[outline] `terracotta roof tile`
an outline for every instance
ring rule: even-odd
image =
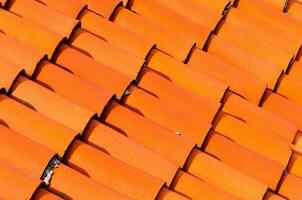
[[[17,0],[11,2],[8,7],[9,7],[9,11],[18,15],[24,18],[51,30],[51,31],[55,32],[63,37],[69,38],[70,35],[72,31],[79,22],[76,20],[67,16],[59,14],[59,13],[36,1],[28,0]]]
[[[302,141],[300,84],[302,75],[301,66],[301,21],[299,0],[256,0],[252,1],[206,0],[153,0],[16,0],[0,1],[0,124],[0,191],[0,199],[151,199],[161,200],[190,199],[225,199],[268,200],[301,199],[300,190],[302,181],[301,166]]]
[[[40,2],[45,5],[51,8],[54,8],[59,11],[63,13],[63,14],[73,18],[76,18],[79,14],[87,5],[86,3],[81,0],[64,0],[60,1],[46,0],[40,0],[37,2]]]
[[[43,28],[37,26],[32,22],[26,20],[18,16],[3,9],[0,9],[0,30],[9,35],[39,50],[48,55],[49,58],[51,58],[58,44],[62,41],[63,37],[55,33]]]
[[[40,181],[36,179],[33,179],[29,177],[23,172],[5,163],[1,162],[0,165],[0,181],[1,185],[0,190],[1,196],[6,199],[10,199],[15,200],[22,198],[23,199],[31,199],[32,196],[37,188],[40,184]]]

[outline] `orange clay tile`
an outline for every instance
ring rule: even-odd
[[[0,0],[0,6],[2,6],[3,7],[7,1],[8,0]]]
[[[21,170],[27,173],[27,175],[31,176],[37,179],[39,179],[44,171],[48,163],[55,153],[48,149],[2,126],[0,128],[1,129],[0,133],[3,134],[2,140],[0,141],[1,149],[1,159],[8,163],[18,167]],[[127,199],[121,195],[95,182],[74,170],[67,167],[62,164],[61,163],[52,176],[50,186],[56,193],[62,194],[66,194],[69,198],[76,199],[84,199],[84,197],[89,197],[89,199],[96,199],[109,197],[115,199]],[[27,162],[24,162],[24,158],[28,158]],[[64,176],[61,175],[60,172],[64,172]]]
[[[24,77],[19,77],[14,88],[12,92],[12,97],[19,100],[35,110],[48,117],[60,123],[64,124],[68,127],[78,132],[78,133],[82,133],[88,122],[95,113],[88,110],[73,103],[42,86]]]
[[[12,165],[25,172],[30,177],[39,180],[42,174],[51,158],[56,154],[48,149],[26,138],[7,128],[0,124],[0,130],[1,137],[0,144],[1,148],[0,155],[0,160]]]
[[[283,11],[284,8],[286,4],[286,0],[261,0],[264,2],[267,4],[268,4],[273,7],[278,9],[279,11]]]
[[[88,56],[75,49],[70,47],[66,45],[62,45],[62,46],[58,51],[58,55],[56,59],[56,63],[72,73],[77,76],[85,80],[88,80],[96,85],[105,89],[109,91],[114,91],[118,98],[119,98],[124,94],[125,90],[132,80],[130,77],[122,74],[105,65],[95,61]]]
[[[268,91],[265,96],[264,101],[262,107],[268,111],[280,117],[298,127],[299,130],[302,130],[302,119],[301,115],[302,111],[302,106],[292,101],[291,101],[284,97],[280,95],[273,93],[270,91]]]
[[[82,0],[83,2],[87,4],[89,9],[97,13],[106,18],[110,18],[110,17],[118,5],[121,5],[122,1],[120,0]]]
[[[102,199],[125,200],[129,200],[131,199],[114,191],[113,191],[97,182],[93,181],[89,178],[72,169],[62,164],[57,168],[56,168],[53,176],[51,182],[50,189],[64,198],[97,200]]]
[[[164,158],[158,154],[129,139],[122,134],[102,124],[95,120],[92,120],[88,126],[84,134],[85,141],[87,141],[95,147],[132,166],[165,181],[169,185],[170,185],[178,169],[178,165]]]
[[[31,199],[32,196],[37,188],[40,184],[40,181],[37,179],[33,179],[27,176],[27,174],[19,170],[14,167],[0,161],[0,193],[3,198],[11,200],[26,199]]]
[[[114,17],[113,22],[122,26],[133,32],[143,36],[155,43],[156,43],[157,47],[162,50],[171,55],[177,59],[182,61],[186,60],[187,57],[191,49],[195,44],[193,41],[179,34],[172,32],[165,28],[146,19],[123,7],[119,7],[116,12]]]
[[[155,49],[150,52],[147,63],[148,66],[161,74],[167,79],[170,80],[177,85],[191,91],[200,96],[205,97],[211,100],[216,102],[220,102],[228,86],[224,83],[212,77],[202,73],[197,72],[191,69],[184,64],[180,62],[166,54],[158,50]]]
[[[239,94],[245,98],[249,101],[253,103],[258,104],[266,88],[267,84],[262,80],[257,78],[251,74],[243,71],[226,63],[207,53],[196,49],[193,52],[188,64],[191,68],[202,73],[212,76],[224,82],[229,85],[231,90]]]
[[[0,69],[1,73],[0,74],[0,90],[3,89],[4,89],[7,91],[9,91],[10,88],[17,76],[23,71],[22,68],[21,68],[13,63],[10,62],[0,57]]]
[[[156,198],[156,200],[188,200],[190,199],[178,193],[172,191],[165,188],[164,187]]]
[[[119,48],[124,50],[128,52],[141,58],[145,58],[150,50],[155,44],[141,35],[136,34],[131,31],[120,26],[104,18],[89,10],[84,10],[80,17],[81,23],[81,27],[99,36],[105,40]]]
[[[219,189],[205,182],[204,182],[197,178],[187,173],[181,171],[175,176],[174,183],[172,186],[173,189],[182,194],[192,199],[204,198],[210,200],[216,200],[219,198],[227,200],[238,200],[238,198],[234,197],[234,196]]]
[[[302,77],[302,61],[296,61],[292,66],[289,72],[289,75],[292,76],[300,78]]]
[[[262,79],[267,83],[269,88],[274,88],[277,81],[283,70],[272,63],[253,54],[238,47],[227,41],[223,40],[217,36],[213,36],[208,51],[208,53],[218,58],[227,63],[243,70],[252,74],[258,78]]]
[[[70,42],[72,46],[84,52],[91,57],[97,61],[104,64],[109,66],[118,71],[135,79],[136,79],[137,75],[144,63],[144,58],[139,58],[133,55],[132,55],[125,51],[120,49],[100,38],[95,35],[88,32],[83,29],[76,30],[71,39]]]
[[[285,170],[285,166],[264,157],[244,147],[221,135],[215,132],[211,132],[205,145],[205,150],[208,154],[212,155],[216,158],[225,163],[236,168],[250,176],[256,178],[256,179],[265,183],[273,190],[275,190],[283,172]],[[253,165],[250,164],[253,163]]]
[[[78,20],[71,18],[57,12],[38,2],[34,0],[13,0],[9,5],[9,11],[35,23],[60,35],[63,37],[69,38],[73,30],[77,25],[79,23]]]
[[[163,5],[188,18],[207,27],[214,29],[219,21],[222,17],[220,14],[216,13],[208,8],[199,3],[198,0],[192,0],[184,2],[185,1],[179,0],[156,0],[159,2]]]
[[[264,40],[261,40],[256,37],[254,37],[254,34],[247,32],[249,31],[240,30],[240,25],[235,25],[231,23],[225,22],[220,26],[220,28],[217,34],[220,37],[228,41],[237,46],[273,63],[280,68],[286,70],[293,56],[292,54],[287,52]],[[240,37],[235,37],[235,35],[240,35]]]
[[[267,111],[252,104],[240,97],[234,94],[228,93],[226,99],[226,101],[223,107],[223,111],[232,115],[253,126],[261,128],[266,129],[274,133],[279,137],[283,139],[286,143],[292,143],[294,139],[298,129],[297,127],[283,119]]]
[[[4,125],[30,139],[51,149],[56,152],[59,156],[63,156],[68,146],[72,141],[72,140],[79,134],[63,126],[29,108],[14,100],[4,95],[0,95],[0,108],[1,106],[0,119]],[[60,141],[56,139],[60,137]],[[56,142],[52,141],[57,140]]]
[[[79,77],[75,76],[67,71],[47,61],[43,61],[41,64],[37,73],[36,81],[47,88],[56,93],[68,99],[73,102],[78,104],[96,113],[102,113],[103,110],[114,95],[114,93],[105,90],[79,78]],[[64,87],[61,86],[64,85]]]
[[[208,183],[209,183],[241,199],[251,199],[249,200],[258,199],[262,199],[267,189],[267,185],[253,178],[234,168],[229,166],[222,162],[212,157],[205,153],[199,152],[201,151],[194,150],[189,159],[187,163],[187,167],[188,172]]]
[[[272,192],[268,191],[263,199],[264,200],[286,200],[286,199]]]
[[[21,67],[25,70],[27,74],[32,75],[38,64],[43,58],[45,55],[44,53],[35,49],[8,36],[1,33],[0,34],[0,57],[12,63],[14,63]]]
[[[300,78],[293,76],[289,75],[282,75],[281,79],[280,77],[280,82],[278,87],[277,92],[278,93],[295,102],[301,105],[302,107],[302,95],[300,94],[302,89],[302,77]]]
[[[299,130],[296,136],[295,141],[292,143],[295,144],[295,150],[296,148],[298,152],[302,153],[302,134]]]
[[[210,123],[214,120],[213,119],[221,104],[217,102],[208,99],[204,97],[199,96],[188,90],[181,88],[165,78],[161,76],[156,72],[150,68],[146,67],[142,69],[139,77],[138,86],[162,101],[166,102],[192,115],[205,122]]]
[[[58,44],[62,41],[62,37],[54,32],[48,30],[38,26],[32,22],[25,19],[7,11],[0,9],[0,30],[6,34],[11,36],[39,50],[48,55],[49,58],[51,58]]]
[[[302,19],[302,2],[295,0],[291,0],[289,4],[288,10],[287,14],[288,12],[291,16],[298,17],[296,18]]]
[[[206,7],[207,7],[212,10],[216,12],[217,13],[221,14],[225,9],[228,4],[232,2],[233,2],[233,0],[229,1],[231,0],[217,0],[213,2],[209,2],[208,0],[196,0],[197,2]]]
[[[301,34],[302,29],[301,28],[301,20],[298,18],[293,17],[286,14],[276,9],[274,9],[269,5],[261,0],[258,0],[251,2],[247,0],[241,0],[241,1],[238,6],[238,8],[246,13],[251,15],[255,17],[262,18],[262,20],[275,25],[275,26],[279,26],[279,28],[290,33],[295,34]],[[255,11],[256,10],[259,12],[255,13]],[[301,39],[297,41],[301,41]]]
[[[9,98],[2,95],[0,103],[1,110],[0,115],[0,119],[12,129],[31,139],[36,142],[48,147],[56,152],[61,156],[63,156],[70,142],[75,138],[77,133],[58,124],[31,110]],[[88,131],[86,138],[94,145],[96,145],[108,152],[109,150],[113,150],[109,152],[112,155],[117,156],[126,162],[137,166],[137,164],[147,172],[151,171],[163,179],[171,182],[174,175],[179,166],[167,161],[159,156],[154,155],[154,153],[149,151],[130,141],[127,138],[111,129],[100,124],[99,122],[93,121],[89,127],[96,126],[93,131]],[[143,160],[149,156],[150,156],[150,165],[147,165],[147,161]],[[160,167],[160,170],[155,171],[154,165]],[[61,138],[58,142],[53,142],[57,138]],[[141,159],[138,159],[137,156],[142,153]],[[128,155],[134,154],[132,160]],[[123,144],[122,148],[115,149]],[[116,143],[117,147],[111,146]],[[128,148],[127,152],[123,148]],[[166,171],[161,169],[166,167]],[[148,168],[148,166],[152,166],[152,168]],[[142,162],[145,165],[141,166]],[[115,138],[113,134],[116,134]]]
[[[39,2],[64,14],[65,15],[66,15],[73,18],[77,18],[81,11],[87,6],[83,1],[79,0],[64,0],[60,1],[46,0],[39,0]]]
[[[274,20],[267,21],[269,20],[263,20],[263,18],[257,18],[254,14],[250,15],[240,9],[231,9],[226,20],[226,21],[236,25],[241,29],[253,34],[253,37],[259,37],[290,53],[294,56],[298,51],[300,46],[296,38],[287,31],[281,29],[280,25],[276,26],[269,23],[269,22]]]
[[[133,140],[143,145],[156,152],[168,159],[176,163],[181,166],[183,166],[189,154],[194,147],[195,146],[195,142],[188,138],[169,131],[142,117],[134,113],[130,110],[116,103],[112,103],[109,108],[108,113],[105,119],[105,123],[110,126],[120,131]],[[135,126],[132,125],[135,124]]]
[[[110,188],[134,199],[155,199],[164,182],[151,176],[146,174],[141,171],[122,162],[117,160],[110,156],[76,139],[71,146],[69,150],[65,156],[65,160],[69,166],[82,172],[91,178],[101,183]]]
[[[301,200],[301,193],[300,189],[302,186],[302,179],[293,175],[289,174],[287,174],[281,183],[281,186],[279,190],[279,194],[287,198],[288,199],[297,200]]]
[[[232,116],[222,112],[219,112],[217,116],[213,125],[214,126],[214,130],[222,134],[236,142],[256,152],[285,166],[286,166],[290,158],[292,152],[291,151],[288,144],[285,143],[280,139],[269,133],[269,131],[254,127]]]
[[[293,153],[293,154],[289,163],[288,168],[289,172],[294,175],[299,177],[302,178],[302,154],[300,153]]]
[[[35,192],[35,193],[33,197],[32,196],[32,200],[62,200],[64,199],[44,189],[40,188]]]
[[[186,113],[179,109],[157,99],[153,96],[140,89],[139,89],[132,86],[127,89],[131,93],[123,99],[123,104],[134,111],[143,116],[168,129],[178,134],[182,134],[193,139],[199,147],[201,146],[207,134],[211,127],[210,123],[206,123],[190,114]],[[157,111],[160,110],[160,112]]]
[[[205,44],[209,36],[212,31],[212,27],[207,27],[193,21],[164,6],[157,0],[130,0],[128,6],[132,10],[149,20],[166,28],[171,31],[176,32],[182,35],[191,39],[196,42],[197,46],[202,48]]]

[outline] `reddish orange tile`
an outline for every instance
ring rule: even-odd
[[[290,76],[292,76],[300,78],[302,77],[302,61],[296,61],[292,66],[290,71],[289,72]]]
[[[116,47],[94,35],[82,29],[78,29],[74,34],[70,41],[71,45],[79,50],[84,52],[92,58],[99,62],[104,64],[130,77],[134,80],[137,76],[144,63],[144,58],[139,58],[124,51]]]
[[[145,117],[166,128],[177,134],[182,134],[193,139],[199,147],[201,146],[207,134],[211,127],[210,123],[206,123],[199,119],[174,107],[155,98],[151,95],[139,89],[132,86],[127,90],[131,93],[126,97],[124,98],[123,103],[124,105],[140,114]],[[160,110],[160,113],[157,111]]]
[[[62,200],[64,199],[44,189],[40,188],[35,192],[35,193],[33,197],[31,198],[34,200]]]
[[[156,198],[156,199],[161,200],[187,200],[185,199],[189,200],[189,198],[186,198],[186,197],[182,195],[172,191],[165,188],[163,188],[160,193]]]
[[[39,0],[41,3],[51,8],[55,9],[64,14],[68,16],[73,18],[77,18],[77,17],[82,10],[87,6],[83,1],[79,0],[68,0],[62,1],[44,0]]]
[[[52,91],[96,113],[101,114],[104,109],[108,103],[114,95],[114,93],[108,91],[96,86],[73,75],[67,71],[47,61],[43,61],[41,64],[37,73],[36,81]],[[64,87],[61,86],[64,85]]]
[[[208,53],[218,58],[227,63],[247,72],[251,73],[258,78],[265,81],[268,85],[269,88],[274,88],[277,81],[283,70],[274,64],[251,53],[242,49],[241,49],[229,42],[221,39],[221,38],[214,36],[209,46]]]
[[[234,196],[207,183],[202,181],[194,176],[187,173],[183,172],[180,171],[176,176],[174,180],[173,189],[192,199],[204,198],[210,200],[215,200],[218,198],[229,200],[238,200],[238,198],[234,197]]]
[[[131,0],[128,6],[132,10],[149,20],[166,28],[173,32],[176,32],[182,35],[191,39],[196,42],[197,46],[202,48],[205,44],[209,36],[212,31],[212,27],[203,26],[199,23],[195,23],[194,21],[190,20],[174,11],[164,6],[157,1],[149,0]]]
[[[32,196],[37,188],[40,185],[40,181],[37,179],[33,179],[29,177],[23,172],[10,165],[1,162],[0,165],[0,192],[2,197],[6,199],[14,200],[21,199],[31,199]]]
[[[289,163],[288,168],[289,172],[294,175],[299,177],[302,178],[302,154],[300,153],[293,153],[293,154]]]
[[[158,178],[163,180],[169,185],[170,185],[179,167],[178,165],[164,158],[158,154],[131,140],[127,137],[120,133],[102,124],[95,120],[92,120],[86,130],[84,134],[85,141],[87,141],[94,146],[114,157],[119,159],[124,162]]]
[[[286,199],[272,192],[268,191],[265,196],[264,199],[265,200],[286,200]]]
[[[300,19],[302,19],[302,4],[301,2],[296,0],[291,0],[293,1],[290,1],[288,8],[288,12],[286,13],[290,13],[289,14]]]
[[[106,187],[98,183],[70,168],[65,165],[61,164],[58,168],[56,168],[51,182],[50,189],[51,190],[59,194],[64,198],[81,199],[86,199],[97,200],[101,198],[103,199],[126,200],[131,200],[127,197],[109,189]]]
[[[33,108],[33,109],[54,120],[60,123],[63,123],[70,128],[78,132],[78,133],[82,133],[88,122],[92,117],[95,113],[90,111],[75,104],[49,90],[38,84],[24,77],[19,77],[14,88],[12,92],[12,97],[19,100]],[[63,108],[64,112],[61,112]]]
[[[283,180],[281,184],[281,186],[279,190],[279,194],[289,199],[298,200],[302,199],[301,198],[300,188],[302,187],[302,179],[290,174],[287,174]]]
[[[32,22],[28,21],[23,18],[16,15],[5,10],[1,9],[0,12],[0,30],[9,35],[41,51],[46,54],[51,58],[57,46],[63,39],[60,35],[48,30],[38,26]]]
[[[155,199],[164,182],[151,176],[146,174],[139,170],[123,163],[123,162],[116,160],[110,156],[76,139],[71,146],[65,157],[65,161],[69,165],[93,179],[116,191],[117,191],[135,199]]]
[[[289,145],[277,137],[276,137],[271,133],[264,129],[254,127],[232,116],[222,112],[219,112],[217,116],[213,125],[214,130],[222,134],[236,142],[256,152],[285,166],[286,166],[292,153]]]
[[[302,88],[302,78],[294,77],[296,76],[286,75],[282,75],[284,76],[280,77],[280,82],[278,86],[277,91],[278,93],[295,102],[301,105],[302,107],[302,96],[300,93],[300,92]]]
[[[255,35],[244,30],[240,30],[241,25],[235,25],[231,23],[224,22],[220,27],[217,35],[222,38],[241,48],[254,54],[273,63],[280,68],[286,70],[290,63],[291,59],[293,59],[293,54],[277,47],[269,42],[254,36]],[[236,37],[236,35],[240,35],[240,37]]]
[[[159,2],[163,5],[188,18],[198,23],[200,23],[205,26],[213,29],[217,24],[218,22],[222,17],[221,15],[213,11],[202,4],[202,2],[198,2],[198,0],[183,1],[181,0],[156,0]]]
[[[151,41],[140,35],[136,34],[131,31],[120,26],[104,18],[89,10],[84,10],[80,17],[81,23],[81,27],[101,37],[113,45],[141,58],[145,58],[150,50],[155,44]]]
[[[259,103],[267,85],[264,81],[258,78],[247,72],[245,72],[224,62],[205,52],[197,50],[195,50],[192,55],[188,63],[191,68],[200,72],[216,78],[224,82],[229,85],[231,90],[239,94],[251,102],[257,104]]]
[[[120,0],[81,0],[87,4],[89,9],[94,11],[99,14],[105,17],[105,18],[109,18],[112,14],[118,5],[120,5],[122,1]]]
[[[232,9],[228,15],[226,21],[236,25],[242,30],[244,30],[253,34],[253,37],[259,37],[273,44],[277,47],[289,52],[293,55],[296,55],[300,47],[299,40],[296,36],[292,34],[284,27],[280,26],[279,22],[276,18],[264,20],[264,17],[258,18],[257,14],[263,12],[258,10],[260,8],[256,8],[246,1],[241,1],[239,5],[239,9]],[[244,6],[248,9],[252,9],[253,14],[249,13],[246,9],[240,9]],[[275,21],[278,21],[278,24],[271,24]],[[288,25],[282,23],[285,27]],[[280,10],[277,12],[281,14]],[[254,12],[257,10],[259,12]]]
[[[0,125],[1,134],[1,138],[0,143],[1,149],[0,156],[1,160],[13,166],[15,166],[20,170],[26,173],[30,177],[39,180],[43,173],[50,160],[55,154],[55,153],[48,149],[26,138],[7,128],[2,125]]]
[[[195,150],[189,159],[187,166],[188,172],[198,177],[206,182],[211,184],[241,199],[262,199],[267,189],[267,185],[253,178],[234,168],[229,166],[218,160],[212,157],[207,154]]]
[[[127,136],[133,140],[149,148],[170,160],[173,161],[181,166],[183,166],[189,154],[194,147],[195,146],[195,142],[188,138],[169,131],[157,125],[152,122],[147,120],[141,116],[135,114],[128,109],[113,102],[109,108],[108,113],[105,119],[105,123],[110,126],[122,132]],[[135,126],[132,125],[135,124]]]
[[[162,101],[166,102],[184,111],[193,115],[202,121],[209,123],[211,123],[219,108],[221,104],[219,103],[197,95],[190,91],[180,87],[163,77],[150,68],[146,67],[142,69],[139,79],[138,86],[141,88]]]
[[[292,143],[294,139],[298,129],[297,127],[283,119],[267,111],[252,104],[240,97],[234,94],[228,94],[224,105],[222,110],[225,112],[230,114],[253,126],[268,130],[273,133],[274,133],[288,143]]]
[[[217,13],[222,13],[225,9],[228,4],[234,1],[224,0],[218,0],[214,2],[210,2],[206,0],[195,0],[198,2],[204,6],[205,6],[214,11]]]
[[[302,120],[301,116],[302,110],[302,106],[292,101],[288,100],[288,99],[270,91],[267,91],[262,107],[272,113],[280,117],[296,126],[300,130],[302,130]]]
[[[33,48],[18,41],[13,38],[8,36],[1,33],[0,34],[0,56],[4,59],[12,63],[14,63],[25,70],[28,75],[32,75],[33,74],[35,69],[38,64],[43,58],[45,55],[44,53]]]
[[[11,129],[17,132],[22,134],[24,136],[29,138],[37,143],[41,144],[51,149],[56,152],[59,156],[63,156],[68,146],[72,141],[78,134],[78,133],[71,130],[51,120],[31,109],[6,96],[2,95],[0,97],[0,109],[1,107],[0,116],[0,121]]]
[[[251,1],[253,2],[246,0],[242,0],[239,4],[238,8],[248,14],[261,20],[266,22],[267,24],[271,24],[277,27],[285,33],[286,32],[291,35],[294,39],[295,43],[291,43],[287,45],[300,45],[301,40],[298,36],[300,35],[302,30],[301,27],[301,20],[298,20],[300,19],[289,16],[288,16],[284,13],[274,8],[261,0]],[[279,33],[279,37],[281,35],[280,31]]]
[[[77,25],[79,23],[78,20],[65,16],[36,1],[30,0],[15,0],[9,3],[9,11],[16,14],[41,26],[59,34],[63,37],[69,38],[73,30]]]
[[[7,91],[11,88],[11,86],[18,75],[23,72],[22,68],[21,68],[13,63],[10,62],[1,58],[0,59],[0,69],[1,73],[0,74],[0,90],[3,89]]]
[[[152,50],[148,59],[147,63],[149,67],[162,74],[166,78],[170,80],[175,83],[175,84],[193,92],[203,97],[205,97],[216,102],[220,102],[228,86],[224,83],[210,76],[193,70],[188,67],[184,64],[180,62],[166,54],[158,50]]]
[[[75,49],[70,47],[64,44],[58,51],[58,55],[56,58],[56,63],[77,76],[85,80],[88,80],[96,85],[105,89],[109,91],[114,91],[119,99],[124,93],[126,88],[132,80],[131,77],[124,75],[113,69],[105,65],[95,61],[88,56]]]
[[[205,151],[216,158],[225,163],[236,168],[250,176],[256,178],[256,179],[265,183],[273,190],[275,190],[282,175],[284,170],[285,170],[285,166],[264,157],[246,148],[219,134],[215,132],[211,132],[205,145]],[[253,163],[253,165],[250,164]]]
[[[157,47],[162,50],[176,58],[182,61],[186,59],[192,47],[194,46],[195,42],[183,36],[170,31],[159,25],[151,22],[140,16],[122,7],[119,7],[116,12],[114,19],[113,18],[114,23],[118,24],[127,29],[145,37],[155,43],[156,43]]]

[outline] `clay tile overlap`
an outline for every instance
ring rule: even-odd
[[[82,199],[97,200],[101,199],[116,200],[183,200],[190,199],[225,200],[301,200],[302,176],[302,39],[302,4],[300,0],[120,0],[0,0],[0,199],[11,200],[29,199],[36,200]]]

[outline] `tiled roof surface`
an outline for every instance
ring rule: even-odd
[[[170,200],[200,199],[211,200],[302,200],[302,63],[300,59],[302,52],[302,1],[298,0],[81,0],[0,0],[0,200],[58,200],[62,199],[93,200],[103,199]]]

